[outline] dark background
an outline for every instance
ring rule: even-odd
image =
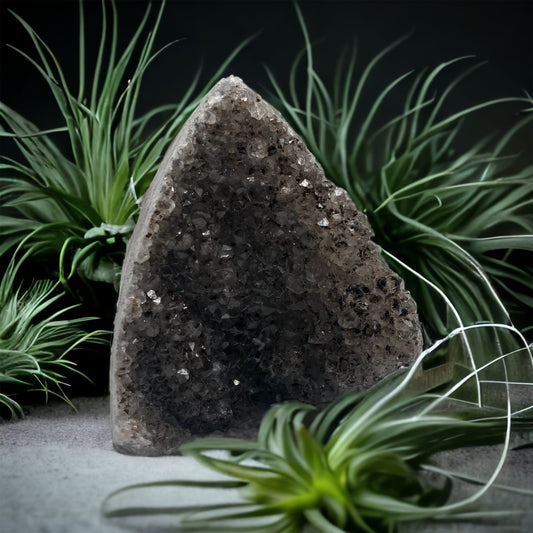
[[[456,109],[492,98],[523,95],[524,89],[533,94],[533,1],[351,1],[303,0],[300,4],[313,41],[318,71],[325,80],[331,78],[336,60],[343,49],[358,42],[358,73],[380,51],[394,40],[412,31],[411,37],[379,64],[368,84],[363,103],[369,103],[397,76],[413,69],[419,70],[459,56],[472,55],[476,56],[453,68],[443,79],[443,84],[475,61],[487,61],[486,65],[467,78],[453,93],[450,105]],[[304,44],[292,2],[288,0],[192,1],[170,0],[167,4],[156,42],[156,47],[176,39],[184,39],[166,51],[150,67],[144,80],[139,111],[178,100],[184,92],[197,68],[203,62],[204,82],[238,43],[256,32],[261,32],[233,63],[228,72],[238,75],[253,88],[266,96],[271,88],[263,67],[267,64],[284,87],[293,59]],[[8,10],[16,11],[35,29],[56,54],[76,93],[77,84],[78,0],[0,0],[0,99],[44,129],[63,125],[47,86],[29,63],[5,44],[9,43],[33,54],[31,41]],[[134,32],[148,4],[140,0],[117,0],[120,43],[125,44]],[[89,57],[95,57],[100,32],[101,6],[100,0],[85,0],[85,6]],[[502,107],[479,114],[476,133],[500,125],[504,128],[519,110]],[[405,92],[398,90],[387,102],[385,110],[399,112]],[[11,142],[1,141],[2,153],[12,155]],[[153,4],[149,28],[154,20],[159,2]]]

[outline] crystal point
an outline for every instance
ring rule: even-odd
[[[358,211],[346,193],[330,182],[303,142],[278,113],[240,80],[234,76],[221,80],[203,99],[172,144],[142,201],[141,212],[126,253],[115,322],[110,385],[114,448],[129,454],[158,455],[173,453],[178,445],[196,436],[217,435],[250,436],[270,404],[288,400],[325,404],[347,389],[366,387],[410,361],[420,352],[422,342],[416,307],[399,276],[389,269],[371,238],[373,234],[365,215]]]

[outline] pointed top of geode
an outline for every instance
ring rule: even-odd
[[[171,453],[177,445],[193,436],[217,433],[239,435],[254,427],[272,403],[293,399],[316,404],[328,402],[343,390],[370,385],[411,360],[421,349],[421,335],[414,303],[398,275],[389,269],[372,240],[372,231],[365,216],[358,211],[346,192],[330,182],[299,136],[272,107],[234,75],[219,81],[195,109],[168,151],[142,203],[141,212],[127,250],[120,289],[112,351],[110,384],[114,447],[123,452],[150,455]]]

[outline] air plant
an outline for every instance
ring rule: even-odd
[[[47,83],[64,119],[64,126],[43,131],[14,110],[0,102],[0,136],[11,137],[20,149],[24,162],[3,157],[0,162],[0,255],[23,241],[33,250],[34,257],[46,257],[64,285],[75,274],[86,280],[118,284],[125,247],[138,213],[140,199],[148,186],[166,149],[199,101],[248,41],[243,41],[228,57],[203,88],[198,89],[200,70],[192,80],[179,102],[154,108],[142,116],[135,115],[143,78],[150,64],[173,42],[153,53],[154,43],[165,5],[163,0],[150,31],[143,43],[141,38],[149,18],[149,6],[129,43],[120,54],[118,47],[118,20],[115,3],[102,1],[102,29],[94,71],[87,77],[86,41],[83,5],[80,0],[79,67],[77,92],[71,88],[54,53],[31,27],[17,15],[13,14],[32,40],[37,56],[33,57],[24,51],[14,48],[23,58],[31,62]],[[53,141],[53,134],[66,131],[73,156],[62,153]],[[24,240],[30,234],[34,235],[34,240]],[[108,13],[109,5],[112,12],[110,23]]]
[[[429,343],[457,327],[483,320],[510,323],[518,319],[527,330],[532,310],[533,262],[527,259],[533,250],[533,164],[516,164],[516,158],[508,154],[508,145],[515,136],[532,134],[531,98],[512,97],[482,102],[448,115],[442,111],[453,90],[480,65],[470,65],[448,86],[439,91],[438,78],[460,64],[468,64],[469,58],[460,58],[443,63],[412,81],[402,108],[393,118],[385,120],[380,113],[383,103],[395,94],[414,75],[410,72],[391,81],[376,98],[369,109],[361,109],[361,97],[368,81],[381,59],[398,46],[402,40],[393,43],[375,57],[357,78],[355,72],[355,53],[340,60],[331,87],[320,78],[315,66],[310,38],[300,8],[295,5],[305,41],[304,49],[293,64],[288,93],[284,92],[270,71],[269,75],[275,91],[274,102],[295,127],[324,168],[327,176],[348,191],[355,203],[368,217],[385,258],[404,278],[417,303]],[[461,133],[464,121],[487,108],[510,103],[524,107],[523,117],[505,134],[487,131],[492,138],[475,139],[468,150],[458,150],[456,140]],[[301,69],[305,80],[302,89],[299,84]]]
[[[33,281],[23,288],[17,281],[17,273],[31,252],[31,248],[19,259],[15,253],[8,264],[0,281],[0,405],[5,406],[12,417],[23,416],[23,410],[16,398],[19,393],[30,390],[43,392],[46,400],[50,394],[59,397],[72,405],[64,391],[66,374],[77,373],[83,375],[77,370],[71,356],[75,350],[91,345],[108,344],[110,332],[88,327],[95,317],[74,317],[71,313],[78,305],[57,308],[64,296],[58,281],[46,279]]]
[[[359,532],[394,532],[400,524],[423,520],[453,520],[507,516],[520,511],[477,509],[473,507],[492,488],[498,487],[496,482],[510,447],[532,443],[533,420],[526,416],[533,406],[530,402],[515,403],[513,388],[518,383],[490,379],[492,367],[506,368],[507,361],[521,354],[532,360],[529,347],[499,356],[439,391],[419,390],[417,383],[424,361],[458,335],[466,335],[480,329],[517,331],[506,325],[485,324],[458,329],[423,352],[413,365],[387,378],[369,390],[347,393],[321,411],[303,403],[290,403],[274,406],[263,418],[256,440],[217,438],[200,439],[180,446],[181,451],[224,477],[210,481],[178,480],[139,484],[114,491],[104,502],[103,514],[110,519],[138,518],[160,514],[167,516],[178,531],[280,533],[311,531],[326,533]],[[436,453],[464,447],[501,444],[501,456],[488,479],[477,479],[439,464]],[[216,489],[229,495],[237,489],[241,498],[218,499],[217,503],[206,502],[162,508],[131,505],[135,500],[135,491],[159,490],[164,487]],[[475,393],[471,402],[456,395],[473,381],[492,387],[488,396],[499,397],[500,407],[478,406]],[[465,483],[473,489],[466,495],[457,497],[456,487]]]

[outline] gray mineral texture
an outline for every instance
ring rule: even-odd
[[[111,364],[111,402],[114,447],[124,453],[158,456],[175,452],[179,444],[193,437],[211,435],[248,435],[271,404],[292,399],[322,405],[348,389],[367,387],[410,361],[421,351],[421,332],[415,306],[400,277],[387,266],[371,238],[373,234],[364,214],[358,211],[346,192],[325,178],[324,172],[303,142],[278,113],[236,76],[221,80],[204,98],[168,151],[142,203],[140,216],[127,250],[117,310]]]

